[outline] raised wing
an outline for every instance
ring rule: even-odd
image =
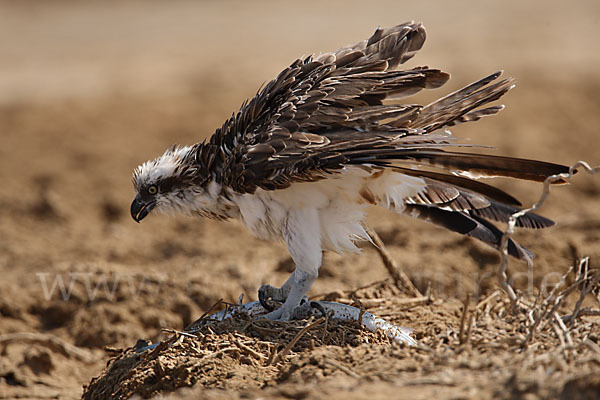
[[[199,151],[200,163],[215,172],[218,181],[240,193],[252,193],[258,188],[272,190],[284,188],[297,181],[314,181],[341,170],[347,165],[365,164],[373,166],[401,166],[409,169],[415,165],[425,165],[471,176],[505,176],[542,181],[549,175],[566,171],[566,167],[537,161],[446,151],[448,146],[466,146],[439,129],[459,123],[473,121],[500,111],[503,106],[485,106],[496,100],[513,87],[511,79],[497,80],[502,73],[495,73],[426,106],[411,104],[384,104],[383,100],[403,98],[424,89],[441,87],[450,77],[440,70],[421,67],[399,72],[395,68],[409,59],[423,46],[426,32],[420,23],[406,23],[387,30],[377,29],[369,39],[331,53],[296,61],[282,72],[223,125]]]
[[[375,138],[372,133],[381,132],[379,142],[389,142],[389,138],[415,130],[405,129],[421,107],[412,105],[383,105],[382,100],[391,96],[406,96],[425,88],[440,87],[450,76],[438,70],[419,68],[407,71],[392,71],[396,66],[412,57],[425,41],[425,30],[421,24],[409,23],[386,30],[378,29],[371,38],[331,53],[296,61],[270,82],[221,127],[202,148],[202,162],[211,162],[211,169],[221,171],[220,180],[238,192],[252,192],[259,187],[270,189],[282,188],[297,180],[315,180],[325,172],[342,168],[347,160],[339,152],[345,148],[350,148],[359,142],[368,147]],[[394,126],[381,127],[381,120],[394,120]]]

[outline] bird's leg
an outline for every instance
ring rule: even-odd
[[[274,288],[275,290],[267,288],[263,290],[281,298],[285,296],[285,301],[282,307],[267,314],[266,318],[277,320],[289,320],[299,316],[306,315],[306,309],[297,310],[302,307],[300,302],[305,298],[308,291],[318,276],[318,272],[322,259],[322,254],[319,217],[317,209],[311,208],[289,210],[282,234],[288,248],[290,255],[297,267],[281,289]]]
[[[267,314],[265,317],[269,319],[287,321],[296,318],[306,316],[306,311],[304,308],[304,304],[309,304],[305,301],[302,305],[302,300],[307,300],[306,294],[316,279],[318,275],[317,273],[312,274],[302,270],[296,269],[290,278],[286,283],[292,281],[285,301],[281,307]],[[282,292],[284,290],[278,289]]]

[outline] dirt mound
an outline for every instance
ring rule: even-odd
[[[148,397],[183,387],[197,385],[201,387],[240,390],[254,387],[258,388],[280,381],[285,381],[291,372],[279,369],[278,364],[285,364],[299,354],[309,352],[323,346],[333,347],[358,346],[363,343],[378,345],[390,342],[384,334],[371,332],[361,328],[356,322],[327,321],[322,318],[316,321],[297,321],[286,323],[243,318],[239,318],[209,323],[193,334],[177,334],[162,342],[154,348],[140,352],[140,347],[125,350],[110,362],[109,366],[101,376],[93,379],[84,392],[84,398],[127,398],[135,394]],[[141,341],[140,346],[148,343]]]
[[[366,330],[356,321],[341,321],[322,318],[316,321],[273,322],[246,316],[242,313],[223,321],[201,320],[195,323],[194,333],[177,333],[153,347],[141,339],[134,348],[125,349],[110,361],[105,371],[85,387],[84,398],[128,398],[134,395],[149,397],[192,386],[198,394],[211,389],[233,390],[242,393],[260,389],[269,393],[295,390],[309,382],[312,387],[329,386],[332,380],[397,382],[400,378],[405,385],[442,385],[459,395],[467,387],[497,398],[510,398],[528,395],[541,398],[596,393],[593,374],[600,371],[598,337],[594,321],[585,317],[587,311],[581,305],[588,295],[600,291],[600,272],[586,268],[571,276],[563,276],[563,283],[550,293],[536,298],[521,298],[513,304],[503,292],[495,291],[475,304],[465,303],[415,299],[412,314],[423,314],[424,324],[414,333],[420,344],[411,346],[390,341],[381,331],[374,333]],[[378,312],[389,316],[399,314],[398,303],[411,303],[409,298],[388,297],[356,299],[356,295],[393,293],[393,285],[387,280],[351,293],[333,293],[324,297],[342,300],[353,296],[358,303],[376,299]],[[489,381],[489,373],[494,373],[495,381]]]

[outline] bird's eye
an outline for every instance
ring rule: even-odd
[[[148,192],[151,196],[152,195],[156,194],[158,190],[156,185],[152,185],[148,187]]]

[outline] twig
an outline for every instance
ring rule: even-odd
[[[305,327],[300,331],[298,333],[275,358],[273,362],[275,364],[282,360],[303,335],[309,330],[318,325],[322,322],[325,321],[325,317],[322,317],[310,324]]]
[[[506,229],[501,239],[500,245],[501,259],[501,263],[499,264],[497,273],[500,286],[504,289],[513,303],[517,302],[517,297],[514,290],[508,281],[506,273],[508,262],[508,245],[510,237],[513,233],[518,219],[528,213],[536,210],[543,205],[550,192],[550,184],[558,182],[568,182],[581,166],[585,172],[593,175],[600,171],[600,166],[592,167],[587,163],[583,161],[579,161],[570,167],[568,173],[562,173],[549,176],[544,180],[542,193],[538,201],[529,208],[521,210],[512,214],[509,219]],[[532,260],[528,260],[528,264],[532,264]]]
[[[212,359],[217,357],[222,354],[228,353],[235,352],[239,353],[240,349],[231,345],[230,347],[223,348],[215,352],[207,354],[198,360],[197,362],[186,364],[187,368],[192,368],[199,369]]]
[[[557,338],[560,342],[560,346],[561,350],[564,350],[566,348],[566,344],[563,335],[561,334],[561,330],[560,328],[556,323],[552,323],[551,325],[555,333]]]
[[[414,285],[410,279],[398,265],[387,250],[382,240],[374,230],[367,226],[365,226],[365,230],[371,239],[385,266],[395,283],[401,285],[410,292],[413,296],[418,297],[423,296]]]
[[[581,309],[580,309],[578,314],[579,318],[581,316],[600,316],[600,310],[594,309],[590,309],[589,307],[585,307]],[[562,318],[568,318],[573,314],[571,314],[564,317]]]
[[[424,296],[428,298],[431,299],[431,286],[432,284],[430,279],[429,281],[428,279],[426,288]]]
[[[568,329],[558,314],[559,313],[554,313],[555,320],[556,320],[558,325],[563,333],[567,343],[569,346],[573,346],[573,341]]]
[[[470,313],[469,316],[467,324],[466,339],[465,337],[464,343],[469,343],[471,338],[472,327],[473,325],[474,313]]]
[[[264,355],[257,352],[255,350],[241,342],[237,337],[234,342],[240,349],[251,355],[258,360],[263,361],[264,361],[266,357]]]
[[[558,307],[564,297],[561,298],[560,296],[556,297],[556,293],[560,287],[564,284],[568,275],[570,274],[574,267],[571,267],[561,278],[559,282],[555,285],[551,292],[546,296],[540,304],[540,311],[530,328],[527,336],[524,340],[521,345],[523,347],[527,347],[529,342],[534,338],[537,329],[540,323],[555,311],[555,307]],[[550,306],[550,301],[554,298],[554,306],[551,311],[547,311]],[[530,312],[533,312],[535,306],[535,302]],[[536,301],[537,304],[537,298]]]
[[[479,309],[488,303],[499,295],[500,295],[501,292],[497,290],[495,290],[489,295],[478,303],[475,308],[478,309]]]
[[[169,328],[162,328],[161,331],[168,333],[175,334],[183,336],[185,336],[197,339],[198,338],[196,335],[188,333],[183,331],[179,331],[175,329]]]
[[[576,319],[579,314],[582,303],[585,297],[591,292],[595,285],[600,279],[600,273],[596,273],[589,282],[585,282],[575,306],[575,307],[568,320],[568,325],[572,326]],[[581,280],[587,280],[588,276],[589,261],[589,257],[584,257],[580,263],[580,268],[584,268],[583,279]]]
[[[272,364],[273,364],[278,352],[277,351],[277,345],[273,345],[271,348],[268,359],[267,358],[266,365],[268,366]]]
[[[583,344],[587,346],[587,347],[598,355],[600,355],[600,346],[588,338],[583,341]]]
[[[321,340],[321,345],[325,345],[324,339],[328,331],[328,326],[330,315],[330,313],[326,313],[325,318],[325,320],[323,330],[323,334]],[[358,320],[362,322],[362,314],[364,314],[364,308],[361,307],[359,312],[359,316]],[[314,342],[311,341],[311,344],[314,345]]]
[[[167,339],[158,343],[158,345],[145,355],[145,358],[149,360],[156,359],[163,350],[167,348],[173,343],[177,341],[179,337],[175,335],[173,335]]]
[[[204,313],[200,317],[185,328],[184,329],[185,332],[192,332],[197,329],[197,325],[201,322],[217,307],[224,302],[222,298],[215,303]]]
[[[461,318],[459,336],[459,344],[462,344],[461,345],[465,343],[464,339],[465,329],[465,322],[467,321],[467,317],[470,299],[470,294],[467,294],[467,295],[463,304],[463,312]]]

